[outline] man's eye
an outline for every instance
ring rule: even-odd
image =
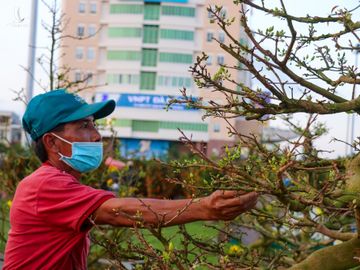
[[[84,121],[82,125],[83,128],[87,128],[89,126],[89,122],[88,121]]]
[[[84,121],[82,125],[83,128],[95,127],[96,129],[97,126],[95,122],[89,121]]]

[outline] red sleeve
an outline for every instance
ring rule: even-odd
[[[93,213],[102,203],[111,198],[116,197],[110,192],[95,189],[82,184],[70,176],[60,175],[48,179],[40,185],[37,196],[37,213],[51,225],[58,227],[65,227],[70,228],[76,231],[80,231],[82,225],[87,217]]]

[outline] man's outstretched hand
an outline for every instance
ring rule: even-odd
[[[242,213],[254,207],[257,201],[258,195],[256,192],[244,193],[241,194],[237,191],[227,191],[219,190],[214,192],[210,195],[206,197],[202,198],[201,202],[204,208],[204,220],[231,220],[233,219]]]

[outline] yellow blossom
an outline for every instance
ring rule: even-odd
[[[12,205],[12,200],[8,200],[7,203],[8,207],[10,208]]]
[[[111,178],[106,181],[108,187],[111,187],[113,183],[113,180]]]
[[[111,172],[109,173],[114,172],[118,171],[118,168],[116,166],[110,165],[108,168],[108,172]]]
[[[314,213],[319,216],[319,215],[323,215],[323,210],[322,209],[318,207],[314,207],[313,210]]]
[[[238,245],[231,245],[229,248],[229,254],[238,255],[242,254],[244,251],[244,249]]]

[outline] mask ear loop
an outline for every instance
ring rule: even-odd
[[[50,133],[59,139],[71,145],[72,145],[74,144],[65,139],[52,132]],[[66,156],[59,152],[58,153],[60,157],[59,160],[63,161],[64,162],[67,164],[67,162],[65,162],[66,161],[62,159],[65,158],[71,158],[71,156]]]
[[[52,132],[50,133],[59,139],[71,145],[72,145],[72,143],[65,139]]]

